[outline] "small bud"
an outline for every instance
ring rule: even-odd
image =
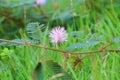
[[[58,3],[54,3],[54,8],[56,9],[60,8],[59,7]]]

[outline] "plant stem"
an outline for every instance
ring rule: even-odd
[[[110,46],[111,43],[107,45],[106,44],[106,48],[104,45],[104,48],[99,48],[101,49],[91,51],[81,52],[71,52],[57,49],[48,47],[49,46],[36,45],[31,43],[25,42],[17,42],[10,40],[8,40],[0,39],[0,41],[10,43],[21,44],[27,46],[32,46],[46,49],[58,52],[65,54],[72,54],[70,55],[79,54],[90,54],[95,53],[108,52],[120,52],[120,50],[118,49],[112,49],[108,50],[106,49],[109,45]]]

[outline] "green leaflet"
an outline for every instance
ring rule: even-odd
[[[80,42],[73,44],[66,48],[66,50],[70,50],[77,49],[90,47],[95,46],[101,42],[99,40],[95,40],[89,39],[89,40],[84,41],[86,42]]]
[[[117,43],[119,43],[120,41],[120,36],[118,36],[114,38],[114,42]]]
[[[40,26],[38,22],[32,22],[34,23],[30,23],[26,26],[26,30],[29,36],[34,39],[36,40],[40,40],[41,38],[42,32],[41,31],[45,26],[43,24],[41,25]]]

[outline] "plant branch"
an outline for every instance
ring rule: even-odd
[[[10,40],[8,40],[0,39],[0,41],[8,43],[21,44],[27,46],[32,46],[42,48],[54,51],[64,53],[69,53],[66,51],[60,50],[52,48],[50,48],[47,46],[37,45],[27,42],[18,42]]]
[[[48,47],[48,46],[37,45],[27,42],[18,42],[10,40],[8,40],[0,39],[0,41],[4,42],[9,43],[21,44],[27,46],[32,46],[46,49],[58,52],[68,54],[72,54],[70,55],[77,54],[90,54],[94,53],[107,52],[120,52],[120,50],[116,49],[111,49],[109,50],[105,49],[109,46],[110,46],[111,43],[107,45],[103,48],[101,48],[97,50],[90,51],[84,52],[71,52],[57,49]]]

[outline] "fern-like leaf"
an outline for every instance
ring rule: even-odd
[[[95,40],[89,39],[90,40],[86,40],[86,41],[81,43],[79,42],[75,44],[73,44],[66,48],[66,50],[71,50],[83,48],[91,47],[95,46],[101,42],[99,40]]]
[[[47,70],[50,71],[51,77],[48,79],[51,80],[52,78],[55,78],[56,80],[72,80],[69,74],[62,69],[62,67],[58,63],[54,62],[55,61],[49,60],[45,62],[46,65],[46,68]],[[60,74],[60,76],[57,75]],[[54,76],[54,77],[53,76]],[[56,77],[55,77],[56,76]]]
[[[78,43],[70,45],[70,46],[65,49],[67,50],[71,50],[76,49],[85,48],[86,47],[85,43],[82,43],[78,42]]]
[[[83,32],[81,31],[74,31],[69,34],[71,36],[77,37],[81,37],[83,34]]]
[[[114,38],[114,42],[117,43],[119,43],[120,41],[120,36],[118,36]]]
[[[20,43],[24,42],[23,43],[25,42],[35,44],[39,43],[37,42],[39,41],[29,40],[24,39],[26,40],[20,39],[15,39],[10,41],[17,42],[22,42]],[[0,46],[17,46],[19,44],[12,43],[2,42],[1,41]],[[23,44],[19,45],[20,46]]]
[[[101,42],[99,40],[95,40],[89,39],[91,40],[86,40],[86,43],[88,46],[89,47],[95,46]]]
[[[42,32],[41,31],[44,27],[44,25],[42,23],[40,26],[38,22],[33,22],[35,23],[29,23],[26,28],[28,35],[32,38],[36,40],[40,40],[41,34]]]

